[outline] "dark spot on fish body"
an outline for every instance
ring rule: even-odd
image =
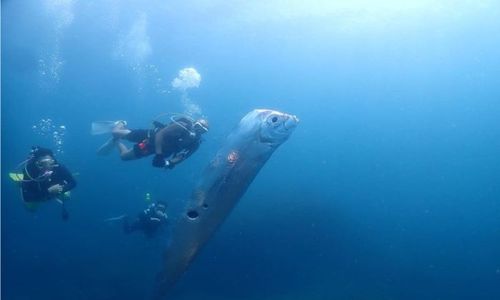
[[[195,220],[199,217],[199,213],[195,210],[189,210],[187,213],[187,217],[191,220]]]

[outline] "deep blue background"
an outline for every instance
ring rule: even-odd
[[[125,213],[134,214],[144,207],[144,193],[169,202],[174,218],[201,171],[239,119],[249,110],[259,107],[274,108],[299,115],[301,123],[289,141],[268,162],[232,214],[174,291],[174,299],[381,299],[500,299],[500,5],[493,1],[472,2],[390,1],[257,1],[250,4],[244,1],[38,1],[2,1],[2,296],[6,299],[141,299],[150,292],[168,234],[150,241],[140,235],[124,236],[117,224],[104,223],[103,219]],[[94,151],[106,138],[89,134],[91,121],[125,119],[134,127],[147,127],[154,116],[162,112],[182,111],[181,94],[169,86],[179,69],[194,66],[202,76],[200,88],[189,90],[189,97],[201,107],[213,126],[202,147],[196,154],[173,171],[151,169],[149,159],[124,163],[116,156],[98,157]],[[69,205],[71,221],[62,223],[56,203],[44,204],[35,215],[24,210],[16,186],[5,177],[25,156],[33,143],[53,147],[52,139],[35,134],[31,127],[44,117],[67,127],[63,153],[57,157],[78,174],[78,186]],[[49,75],[52,58],[62,63],[55,76]],[[117,50],[128,35],[132,50]],[[134,52],[137,45],[144,45],[152,51]]]

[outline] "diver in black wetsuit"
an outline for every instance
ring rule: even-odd
[[[188,117],[182,116],[172,120],[172,122],[166,125],[156,121],[154,123],[154,128],[149,130],[145,129],[129,129],[125,127],[126,122],[122,121],[118,123],[112,131],[113,138],[111,139],[98,150],[98,153],[107,153],[114,145],[118,146],[120,156],[122,160],[133,160],[155,154],[152,164],[154,167],[171,169],[194,153],[198,148],[201,143],[201,135],[208,132],[209,126],[208,121],[204,119],[194,120]],[[133,148],[129,149],[123,144],[118,141],[122,139],[135,143]]]
[[[143,212],[139,213],[135,219],[130,223],[128,216],[124,218],[123,229],[126,234],[129,234],[136,231],[141,231],[148,237],[152,237],[161,227],[167,223],[168,215],[167,217],[166,211],[167,205],[162,202],[156,202],[148,206]]]
[[[23,178],[21,185],[23,201],[28,204],[31,203],[41,202],[53,199],[59,200],[63,205],[63,209],[62,216],[65,221],[69,217],[64,205],[65,194],[76,186],[76,182],[69,170],[55,159],[52,150],[37,146],[32,148],[29,158],[24,164],[23,173]]]

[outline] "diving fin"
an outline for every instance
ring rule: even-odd
[[[103,221],[105,222],[113,222],[123,220],[123,219],[128,217],[129,216],[125,214],[123,215],[122,215],[115,217],[108,218]]]
[[[114,148],[116,144],[117,140],[118,139],[112,138],[111,138],[97,150],[97,155],[108,155]]]
[[[126,126],[127,122],[122,120],[118,120],[120,121],[96,121],[92,122],[91,127],[91,134],[93,135],[97,135],[111,133],[115,127],[120,126]]]
[[[15,182],[22,182],[24,179],[24,175],[21,173],[16,173],[13,172],[9,173],[9,178],[13,180]]]
[[[24,202],[25,208],[27,211],[34,212],[38,209],[39,203],[40,202]]]

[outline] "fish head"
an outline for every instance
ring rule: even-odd
[[[299,123],[299,119],[294,115],[289,114],[273,110],[267,109],[260,109],[256,110],[260,125],[259,135],[259,139],[262,143],[266,143],[272,145],[279,145],[286,141]]]

